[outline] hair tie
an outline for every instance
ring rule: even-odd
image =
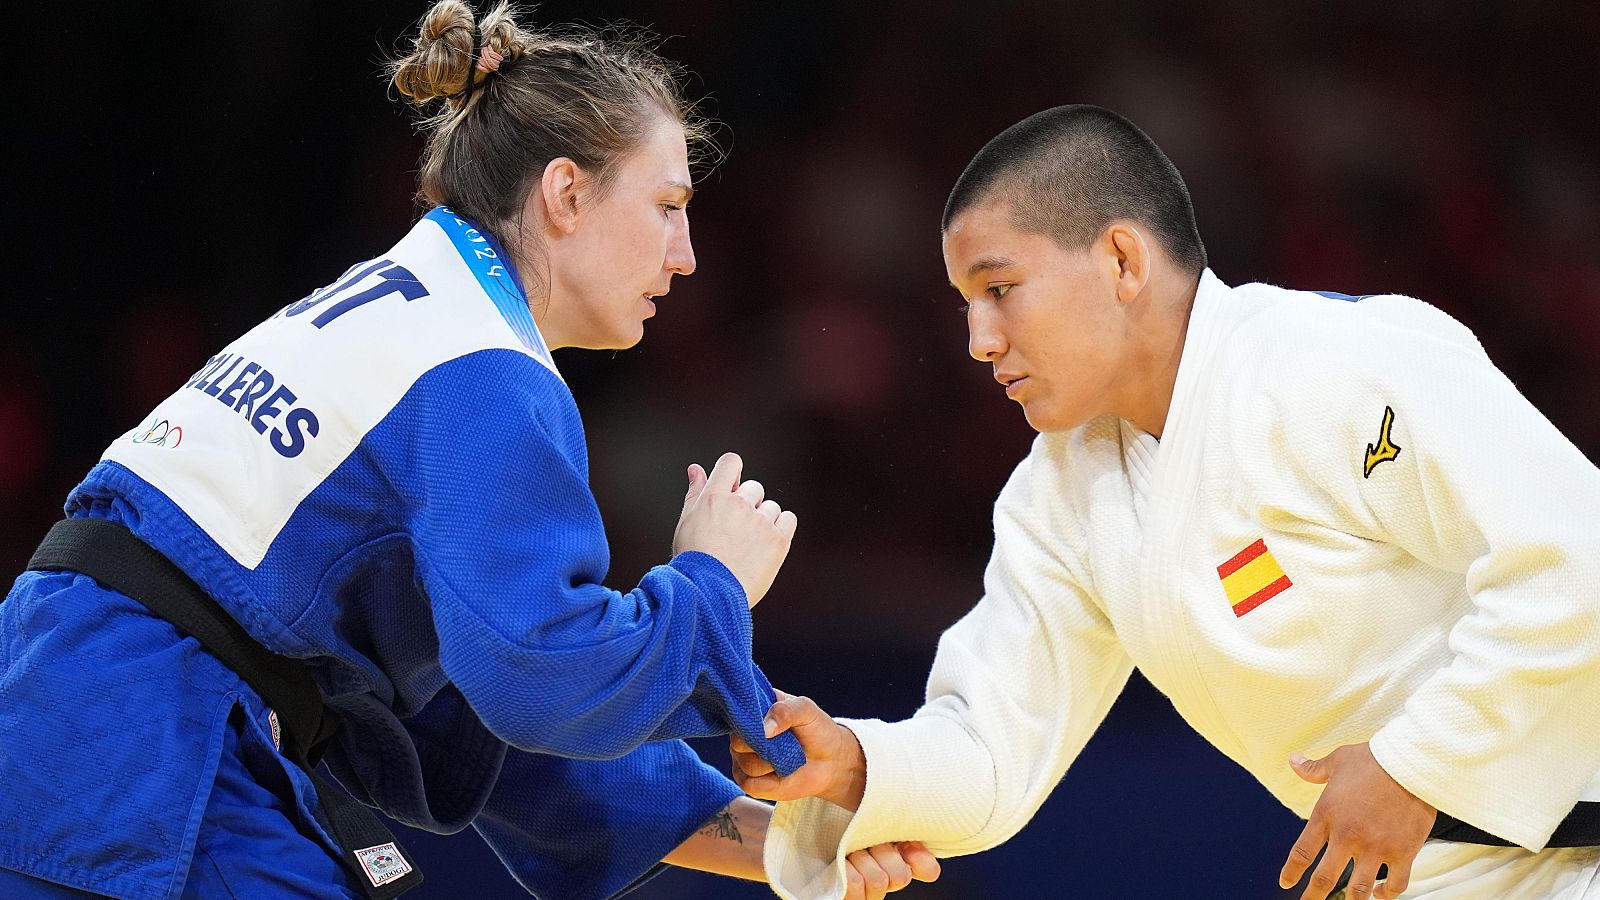
[[[491,45],[484,45],[481,49],[481,57],[474,67],[476,71],[483,71],[486,75],[497,72],[504,60],[503,54]]]
[[[470,59],[466,87],[458,95],[461,109],[465,108],[477,84],[476,74],[483,71],[486,81],[488,76],[498,71],[504,60],[504,55],[492,46],[478,43],[476,36],[476,24],[473,30],[474,35],[473,48]]]

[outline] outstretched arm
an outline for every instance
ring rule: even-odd
[[[735,799],[663,859],[667,864],[754,881],[766,881],[762,858],[772,807],[747,797]],[[886,893],[901,890],[913,880],[931,882],[939,876],[939,864],[930,852],[917,841],[897,844],[883,844],[852,854],[848,864],[850,889],[845,896],[849,900],[880,900]]]
[[[1130,675],[1131,663],[1088,585],[1081,553],[1082,525],[1070,503],[1063,447],[1045,438],[1009,482],[995,510],[996,547],[985,577],[986,597],[941,638],[922,709],[907,721],[832,720],[804,698],[784,698],[770,711],[767,735],[794,735],[805,749],[807,764],[784,777],[735,744],[746,791],[778,801],[765,862],[775,890],[782,897],[837,898],[846,895],[846,862],[857,849],[889,842],[920,839],[938,856],[974,853],[1003,842],[1027,823],[1098,725]]]

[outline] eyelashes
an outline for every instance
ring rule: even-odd
[[[996,302],[1001,301],[1015,284],[1009,283],[990,285],[982,292]],[[969,302],[964,302],[958,308],[959,312],[964,316],[971,312],[973,305]]]

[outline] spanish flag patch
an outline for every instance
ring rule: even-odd
[[[1289,587],[1292,583],[1271,553],[1267,549],[1263,538],[1258,540],[1216,568],[1228,599],[1236,616],[1242,616]]]

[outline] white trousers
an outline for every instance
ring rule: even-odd
[[[1600,900],[1600,848],[1551,849],[1535,854],[1520,848],[1506,848],[1442,842],[1428,842],[1414,861],[1409,888],[1403,896],[1407,900]]]

